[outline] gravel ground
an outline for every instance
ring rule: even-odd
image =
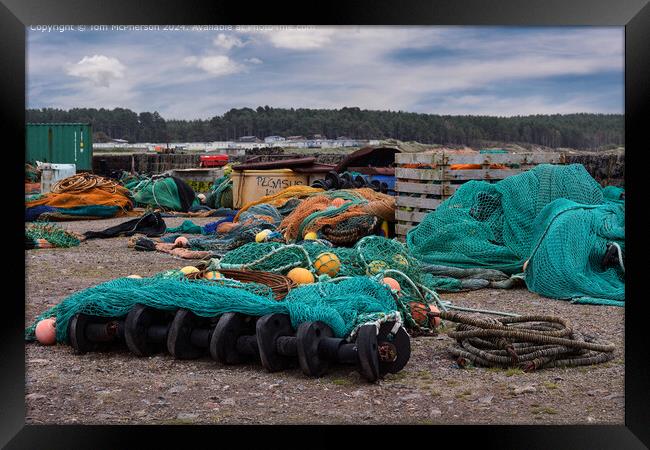
[[[561,369],[547,369],[533,373],[477,368],[459,369],[445,350],[454,341],[442,332],[439,336],[412,338],[412,358],[403,370],[371,385],[360,379],[356,372],[339,366],[321,379],[308,379],[298,370],[270,374],[253,365],[223,367],[208,358],[190,361],[177,361],[166,355],[138,358],[126,351],[75,355],[70,347],[62,345],[48,347],[35,343],[26,343],[26,423],[31,424],[185,424],[204,423],[327,424],[350,423],[461,424],[624,424],[624,308],[580,305],[543,298],[524,289],[508,291],[490,290],[441,295],[459,305],[522,313],[551,314],[570,319],[576,329],[595,334],[617,346],[615,360],[596,366]],[[26,251],[26,325],[47,308],[56,304],[72,293],[110,279],[133,274],[148,276],[164,270],[185,266],[187,262],[159,252],[137,252],[127,247],[127,238],[91,240],[71,249],[47,249]],[[63,223],[64,228],[75,231],[100,230],[126,219]],[[168,226],[178,226],[184,219],[166,219]],[[196,223],[205,224],[212,219],[193,219]]]

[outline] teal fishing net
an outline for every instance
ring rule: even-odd
[[[600,298],[621,301],[623,297],[623,272],[602,267],[603,248],[607,238],[622,243],[624,239],[624,202],[620,188],[602,188],[588,173],[583,166],[578,164],[559,166],[545,164],[493,184],[481,181],[470,181],[460,186],[454,194],[407,234],[407,245],[413,255],[424,263],[461,268],[482,268],[499,270],[507,274],[522,273],[524,261],[531,259],[531,265],[526,272],[526,284],[534,291],[546,296],[564,299],[580,297]],[[571,213],[562,213],[566,208],[566,200],[581,207],[570,208]]]
[[[56,336],[58,342],[67,342],[68,321],[77,313],[106,317],[123,317],[137,303],[163,310],[175,311],[180,308],[189,309],[199,316],[212,317],[228,312],[238,312],[255,316],[277,313],[288,314],[295,328],[304,321],[321,320],[331,326],[337,337],[344,337],[351,333],[357,325],[389,317],[396,317],[396,307],[389,288],[372,279],[365,277],[345,279],[335,283],[319,283],[293,289],[283,301],[275,301],[269,288],[265,294],[257,288],[256,283],[241,283],[231,280],[213,281],[184,279],[172,271],[155,277],[142,279],[122,278],[106,282],[73,294],[54,307],[41,314],[25,332],[25,339],[35,340],[34,329],[39,320],[51,317],[56,317]]]
[[[25,238],[33,243],[29,248],[38,248],[37,240],[42,239],[46,240],[55,247],[66,248],[78,246],[80,242],[76,236],[66,231],[56,224],[45,222],[35,222],[30,225],[26,225],[25,232]]]

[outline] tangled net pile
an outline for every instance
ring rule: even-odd
[[[604,189],[591,177],[583,166],[578,164],[559,166],[543,164],[521,174],[509,177],[495,184],[481,181],[469,181],[458,188],[452,197],[443,203],[407,234],[407,245],[415,257],[427,264],[460,268],[481,268],[498,270],[508,274],[522,273],[524,262],[529,261],[524,275],[529,290],[551,298],[570,299],[578,303],[598,303],[622,305],[624,300],[624,272],[618,267],[604,267],[602,263],[609,242],[618,243],[624,250],[624,201],[614,196],[611,188]]]
[[[338,259],[341,265],[334,281],[350,277],[369,277],[378,282],[386,276],[393,278],[401,285],[401,291],[392,302],[400,313],[406,326],[421,333],[431,332],[431,328],[425,323],[415,320],[409,302],[418,301],[423,305],[436,305],[445,309],[433,288],[438,284],[431,275],[422,272],[420,264],[400,242],[378,236],[368,236],[361,239],[353,248],[333,247],[325,241],[304,241],[299,244],[285,244],[277,242],[263,243],[251,243],[226,253],[222,259],[212,259],[208,267],[212,270],[234,269],[257,270],[285,274],[297,266],[312,271],[318,279],[326,282],[331,280],[328,275],[319,275],[312,264],[322,253],[333,253]]]
[[[80,242],[79,238],[73,234],[66,231],[58,225],[44,222],[38,222],[25,227],[25,237],[26,249],[55,247],[66,248],[78,246]]]
[[[456,357],[460,367],[467,365],[467,360],[482,367],[518,367],[527,372],[549,367],[570,367],[602,363],[613,359],[614,344],[596,342],[595,338],[581,334],[572,329],[568,320],[552,316],[537,315],[488,319],[475,318],[461,313],[443,311],[437,315],[443,319],[459,323],[456,329],[447,334],[458,342],[449,348],[449,353]]]
[[[338,338],[350,335],[355,328],[361,324],[391,319],[399,320],[392,294],[388,287],[368,277],[356,277],[342,280],[336,283],[318,283],[293,289],[282,301],[276,301],[271,288],[257,283],[244,283],[227,279],[217,281],[199,280],[188,280],[180,271],[170,271],[151,278],[140,279],[120,278],[106,282],[73,294],[54,307],[41,314],[25,332],[26,341],[35,340],[35,326],[41,319],[56,317],[56,337],[58,342],[67,342],[68,322],[77,313],[106,317],[124,317],[135,304],[141,304],[161,310],[174,311],[180,308],[185,308],[202,317],[214,317],[227,312],[238,312],[256,317],[274,313],[289,314],[295,329],[302,322],[321,320],[330,326]]]
[[[319,232],[328,240],[337,245],[351,245],[364,236],[370,234],[377,224],[378,219],[390,221],[394,220],[395,198],[375,191],[369,188],[331,191],[312,196],[304,200],[288,215],[284,219],[280,225],[280,229],[288,241],[302,240],[308,232]]]
[[[87,173],[80,173],[59,181],[52,187],[52,191],[36,199],[26,202],[26,220],[30,221],[37,220],[58,220],[103,218],[124,215],[133,208],[129,190],[113,180]]]

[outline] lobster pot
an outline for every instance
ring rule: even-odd
[[[76,164],[61,164],[45,163],[40,165],[41,173],[41,193],[46,193],[51,191],[51,187],[58,181],[76,174]]]
[[[404,241],[409,230],[418,225],[428,213],[435,210],[440,204],[453,195],[460,185],[468,181],[475,180],[495,182],[531,169],[539,164],[565,164],[565,154],[557,152],[533,153],[504,153],[488,154],[476,153],[470,154],[445,151],[433,153],[400,153],[395,155],[396,226],[397,238]]]
[[[233,171],[231,177],[233,181],[233,208],[237,209],[250,202],[256,201],[265,196],[275,194],[284,189],[293,186],[300,185],[309,186],[309,174],[303,174],[297,173],[289,169],[277,169],[275,170],[253,170]]]

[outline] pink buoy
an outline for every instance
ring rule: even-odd
[[[174,240],[174,246],[179,247],[187,247],[189,243],[188,239],[187,238],[183,236],[180,236]]]
[[[55,318],[50,318],[39,321],[35,329],[35,334],[36,338],[41,344],[46,345],[53,345],[56,341],[56,337]]]

